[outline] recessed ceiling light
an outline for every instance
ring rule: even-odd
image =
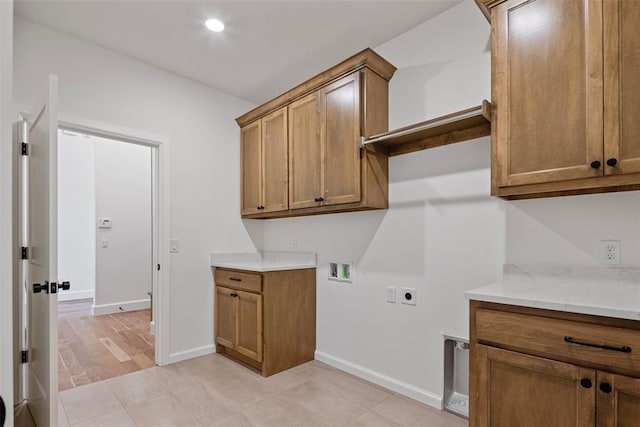
[[[224,24],[220,21],[216,19],[207,19],[205,23],[206,27],[210,30],[214,32],[220,32],[224,30]]]

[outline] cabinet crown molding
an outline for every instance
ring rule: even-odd
[[[343,76],[352,72],[366,67],[374,72],[387,81],[391,79],[397,68],[383,58],[370,48],[366,48],[360,52],[304,82],[283,94],[276,97],[271,100],[236,118],[237,124],[242,127],[262,117],[271,112],[296,100],[309,93],[314,91]]]

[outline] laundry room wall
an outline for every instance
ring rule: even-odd
[[[299,251],[317,252],[317,358],[437,407],[442,403],[444,356],[443,334],[468,338],[468,303],[463,295],[466,290],[500,279],[504,259],[505,219],[504,202],[490,196],[490,139],[484,138],[389,158],[389,210],[346,213],[265,221],[264,249],[275,250],[292,250],[294,240]],[[477,105],[484,99],[490,99],[490,80],[489,25],[472,0],[461,4],[374,49],[399,69],[390,82],[390,129],[397,128]],[[354,262],[353,284],[328,281],[328,261]],[[399,303],[401,287],[416,289],[416,306]],[[386,288],[396,287],[398,303],[386,302]]]
[[[170,255],[170,283],[166,283],[170,309],[168,315],[171,321],[165,336],[169,343],[169,361],[175,361],[213,351],[213,284],[210,266],[210,253],[219,251],[232,252],[254,251],[262,246],[262,230],[259,224],[243,222],[240,217],[239,129],[233,119],[254,107],[252,103],[149,65],[140,61],[17,17],[15,21],[14,98],[18,104],[27,105],[35,98],[36,91],[50,72],[59,76],[60,111],[63,116],[78,118],[160,136],[169,140],[169,175],[171,238],[180,239],[180,252]]]

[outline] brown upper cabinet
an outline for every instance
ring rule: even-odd
[[[388,208],[388,153],[378,152],[375,148],[361,149],[361,138],[388,131],[388,81],[397,69],[369,48],[359,53],[278,97],[236,119],[241,128],[242,217],[251,218],[269,218],[373,209]]]
[[[631,117],[640,110],[640,84],[634,77],[640,70],[640,33],[634,27],[640,16],[640,2],[630,0],[478,0],[490,13],[492,29],[492,103],[494,108],[492,126],[492,194],[508,198],[525,198],[640,189],[640,122]]]
[[[242,204],[241,209],[242,215],[247,215],[282,211],[288,209],[288,180],[287,157],[287,108],[283,107],[241,129],[241,138]]]

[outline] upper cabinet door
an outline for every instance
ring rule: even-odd
[[[511,186],[603,176],[603,117],[602,0],[508,0],[493,9],[493,95],[497,117],[494,133],[494,176],[496,187]]]
[[[289,121],[289,208],[293,209],[318,206],[317,199],[321,197],[321,157],[320,124],[318,93],[315,92],[296,101],[289,105],[288,109]]]
[[[266,116],[262,120],[262,198],[264,207],[263,212],[283,211],[288,209],[288,163],[287,146],[288,142],[287,137],[287,107],[284,107]]]
[[[640,21],[640,0],[604,0],[605,50],[604,62],[605,141],[605,174],[611,175],[640,172],[640,121],[637,116],[640,109],[640,80],[637,75],[640,68],[640,33],[637,26]]]
[[[261,212],[261,178],[262,173],[261,150],[261,121],[257,120],[241,129],[241,215],[253,214]]]
[[[320,90],[321,117],[323,122],[321,128],[321,140],[323,144],[323,160],[322,175],[324,204],[327,205],[356,202],[360,201],[361,195],[360,128],[360,74],[356,72],[337,81]]]

